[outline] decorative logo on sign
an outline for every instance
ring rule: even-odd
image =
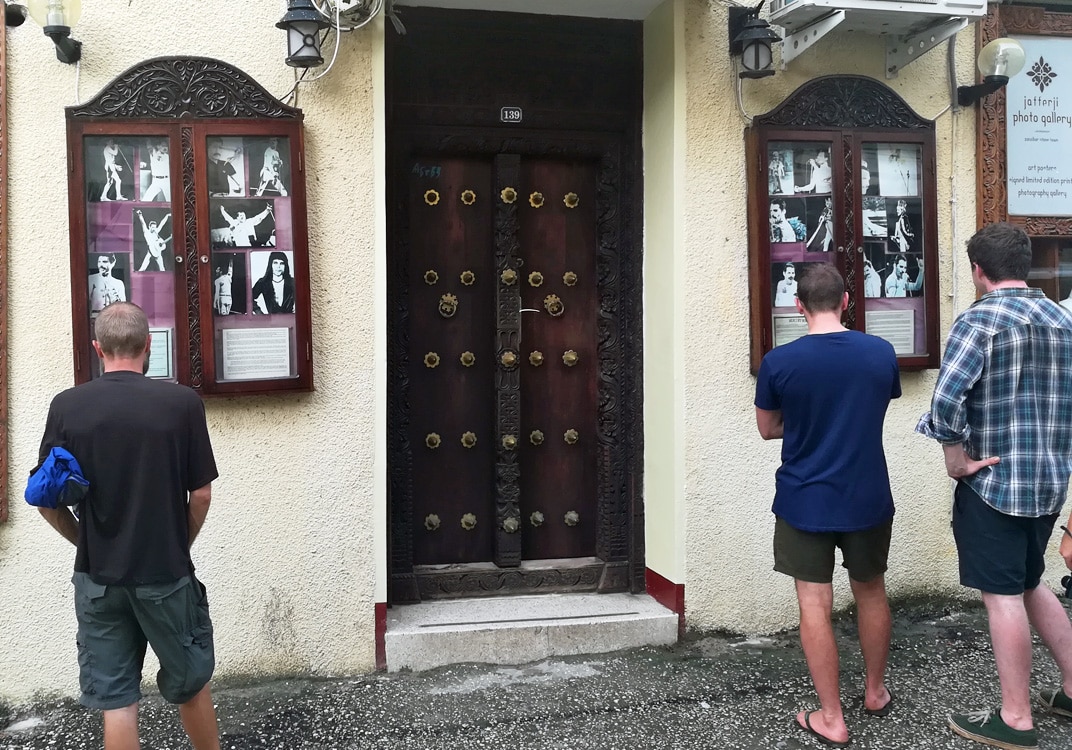
[[[1028,73],[1033,83],[1039,88],[1040,92],[1044,92],[1045,90],[1057,76],[1049,63],[1045,62],[1044,58],[1040,56],[1039,60],[1033,64]]]

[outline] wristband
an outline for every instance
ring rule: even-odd
[[[1065,535],[1072,537],[1072,533],[1067,526],[1062,525],[1060,527],[1063,531]]]

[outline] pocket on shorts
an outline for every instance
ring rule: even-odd
[[[186,586],[190,578],[185,576],[180,579],[172,583],[160,585],[144,586],[138,586],[135,590],[135,595],[137,599],[150,602],[157,603],[163,602]]]

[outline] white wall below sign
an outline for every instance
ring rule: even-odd
[[[1072,216],[1072,163],[1066,158],[1072,147],[1072,39],[1035,37],[1014,37],[1023,45],[1026,57],[1025,69],[1010,79],[1006,89],[1006,140],[1008,214],[1016,216]]]

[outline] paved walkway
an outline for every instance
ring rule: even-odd
[[[246,685],[218,684],[216,692],[224,750],[267,748],[291,750],[402,748],[406,750],[475,750],[507,748],[518,750],[629,750],[636,748],[685,750],[717,748],[793,750],[822,747],[791,725],[797,709],[816,706],[795,632],[752,641],[722,636],[693,637],[673,648],[634,650],[590,657],[557,658],[519,667],[461,666],[414,674],[378,674],[340,680],[293,680]],[[881,750],[928,750],[982,747],[954,736],[945,725],[949,710],[997,705],[999,696],[983,610],[960,603],[930,601],[896,605],[890,684],[897,696],[897,709],[885,719],[866,717],[861,710],[861,660],[852,645],[855,627],[848,617],[838,623],[847,717],[854,747]],[[45,750],[101,747],[99,715],[68,703],[0,711],[0,748]],[[142,702],[142,747],[155,750],[187,748],[175,711],[153,696]],[[1072,749],[1072,722],[1037,714],[1041,749]],[[1035,687],[1056,684],[1057,669],[1040,644],[1036,643]]]

